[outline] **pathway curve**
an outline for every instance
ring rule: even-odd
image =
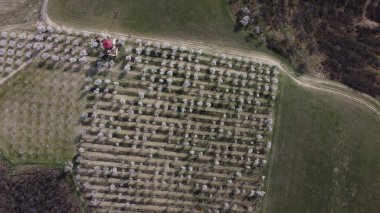
[[[16,70],[13,70],[10,74],[3,78],[0,78],[0,86],[5,83],[5,82],[11,78],[21,70],[25,68],[30,62],[26,62],[19,66]]]
[[[161,38],[158,39],[142,37],[143,36],[130,36],[133,38],[138,38],[146,40],[162,42],[164,40],[176,44],[181,44],[191,48],[198,49],[202,49],[208,52],[219,54],[223,53],[235,56],[256,58],[268,64],[278,66],[282,72],[292,79],[296,84],[303,87],[308,88],[341,96],[346,98],[360,103],[372,111],[377,115],[380,116],[380,102],[371,97],[368,97],[358,92],[355,95],[349,94],[353,92],[345,92],[330,88],[327,86],[332,84],[330,83],[332,82],[321,79],[317,79],[309,77],[303,78],[295,77],[293,73],[282,63],[282,61],[274,57],[261,52],[251,51],[229,48],[225,48],[218,46],[200,42],[184,40],[176,40]],[[41,9],[41,16],[42,21],[49,25],[57,27],[59,25],[53,22],[49,17],[47,12],[48,6],[48,0],[44,0]],[[110,32],[110,34],[116,35],[127,36],[119,33]],[[335,83],[336,87],[339,87],[343,89],[347,89],[339,84]],[[101,33],[97,29],[92,31],[94,32]],[[60,26],[64,28],[64,26]],[[372,101],[368,101],[368,99]]]

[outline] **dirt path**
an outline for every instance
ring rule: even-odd
[[[19,71],[23,69],[28,65],[29,65],[31,61],[28,61],[26,62],[21,65],[16,70],[12,71],[9,75],[4,78],[1,78],[0,81],[0,86],[6,82],[8,80],[18,73]]]
[[[32,24],[28,23],[25,23],[23,24],[7,25],[1,26],[0,29],[2,31],[8,31],[13,29],[17,29],[30,26]]]
[[[342,96],[349,99],[356,101],[364,105],[372,111],[378,115],[380,115],[380,112],[376,106],[374,106],[368,102],[361,99],[345,93],[326,88],[326,86],[324,85],[318,85],[318,82],[324,81],[322,80],[316,80],[309,78],[308,78],[304,80],[300,80],[295,77],[291,74],[289,72],[286,67],[282,64],[281,63],[282,71],[286,74],[295,82],[299,85],[304,87],[326,92]]]
[[[263,208],[261,212],[266,212],[268,201],[268,196],[270,189],[271,185],[271,181],[274,158],[277,156],[276,152],[276,148],[278,143],[275,141],[278,141],[278,132],[280,125],[281,118],[282,112],[282,104],[279,104],[277,107],[275,125],[273,135],[273,141],[276,143],[273,143],[268,159],[268,169],[266,183],[266,191],[268,194],[266,195],[262,206]],[[281,86],[279,97],[279,101],[283,100],[285,92],[286,86],[287,85],[283,84]]]
[[[367,18],[366,13],[368,7],[372,0],[367,0],[364,6],[363,13],[362,11],[362,16],[360,22],[357,24],[364,27],[373,28],[371,29],[378,27],[379,25],[380,24],[375,21],[371,20]]]
[[[146,40],[163,42],[161,41],[167,41],[171,43],[177,44],[181,44],[191,48],[198,49],[202,49],[208,52],[216,54],[222,54],[222,53],[235,56],[239,56],[243,58],[247,57],[254,58],[258,59],[265,63],[278,66],[282,72],[292,79],[294,82],[300,86],[325,92],[344,97],[353,101],[359,102],[375,113],[375,114],[380,115],[380,103],[376,100],[369,97],[365,97],[361,94],[354,94],[356,95],[348,94],[351,92],[345,92],[337,91],[327,86],[330,82],[319,79],[310,78],[310,77],[301,79],[294,76],[284,64],[278,59],[264,53],[230,48],[225,48],[218,46],[195,41],[181,40],[168,40],[164,38],[160,38],[156,39],[152,38],[148,38],[140,36],[132,36],[132,38],[138,38]],[[49,17],[47,13],[48,0],[44,0],[41,9],[41,17],[42,21],[49,25],[57,27],[58,25],[52,21]],[[122,36],[127,36],[123,34],[110,32],[110,34]],[[97,30],[92,31],[99,33],[101,32]],[[371,102],[366,100],[364,99],[371,99]],[[376,105],[371,104],[376,102]],[[369,4],[370,0],[368,0]],[[338,86],[338,82],[336,85]]]
[[[364,6],[363,12],[362,15],[362,19],[365,19],[366,17],[366,11],[368,6],[371,2],[371,0],[367,0]]]

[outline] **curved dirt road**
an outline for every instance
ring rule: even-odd
[[[322,83],[326,80],[310,78],[304,79],[300,79],[294,76],[288,69],[280,60],[276,58],[260,52],[250,51],[228,48],[221,48],[220,46],[212,45],[200,42],[181,40],[168,40],[164,38],[155,39],[138,36],[131,36],[131,38],[138,38],[146,40],[163,42],[161,41],[167,41],[171,43],[177,44],[181,44],[191,48],[198,49],[203,49],[207,51],[214,54],[221,54],[223,53],[235,56],[239,56],[243,58],[247,57],[254,58],[261,60],[261,61],[271,65],[276,65],[280,70],[294,81],[298,85],[303,87],[317,90],[341,96],[354,101],[358,102],[366,107],[372,111],[377,115],[380,116],[380,103],[376,100],[371,97],[364,97],[364,95],[360,93],[353,95],[349,92],[345,92],[339,91],[329,88],[325,85],[331,83],[327,81],[323,85]],[[44,0],[41,9],[41,16],[42,21],[49,25],[57,27],[59,25],[53,22],[49,17],[47,12],[48,0]],[[119,33],[108,32],[110,34],[122,36],[127,36]],[[93,32],[99,33],[101,31],[93,30]],[[364,99],[371,99],[372,104],[371,102]]]

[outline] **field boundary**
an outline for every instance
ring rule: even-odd
[[[286,86],[286,84],[282,82],[281,85],[280,90],[280,94],[277,101],[276,107],[276,111],[275,118],[276,116],[274,131],[272,137],[272,143],[273,145],[270,153],[269,154],[268,168],[267,175],[266,185],[265,190],[266,188],[266,193],[262,207],[263,207],[261,211],[262,213],[266,212],[268,196],[270,191],[269,188],[270,188],[271,176],[273,166],[273,162],[275,157],[275,153],[278,141],[277,139],[278,137],[278,130],[280,127],[280,122],[282,111],[282,106],[283,105],[279,104],[282,100],[285,92]]]

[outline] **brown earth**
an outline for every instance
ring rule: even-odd
[[[81,209],[76,197],[73,193],[73,187],[68,184],[65,176],[60,169],[48,168],[40,166],[22,166],[10,167],[0,162],[0,212],[14,213],[43,212],[81,212]]]

